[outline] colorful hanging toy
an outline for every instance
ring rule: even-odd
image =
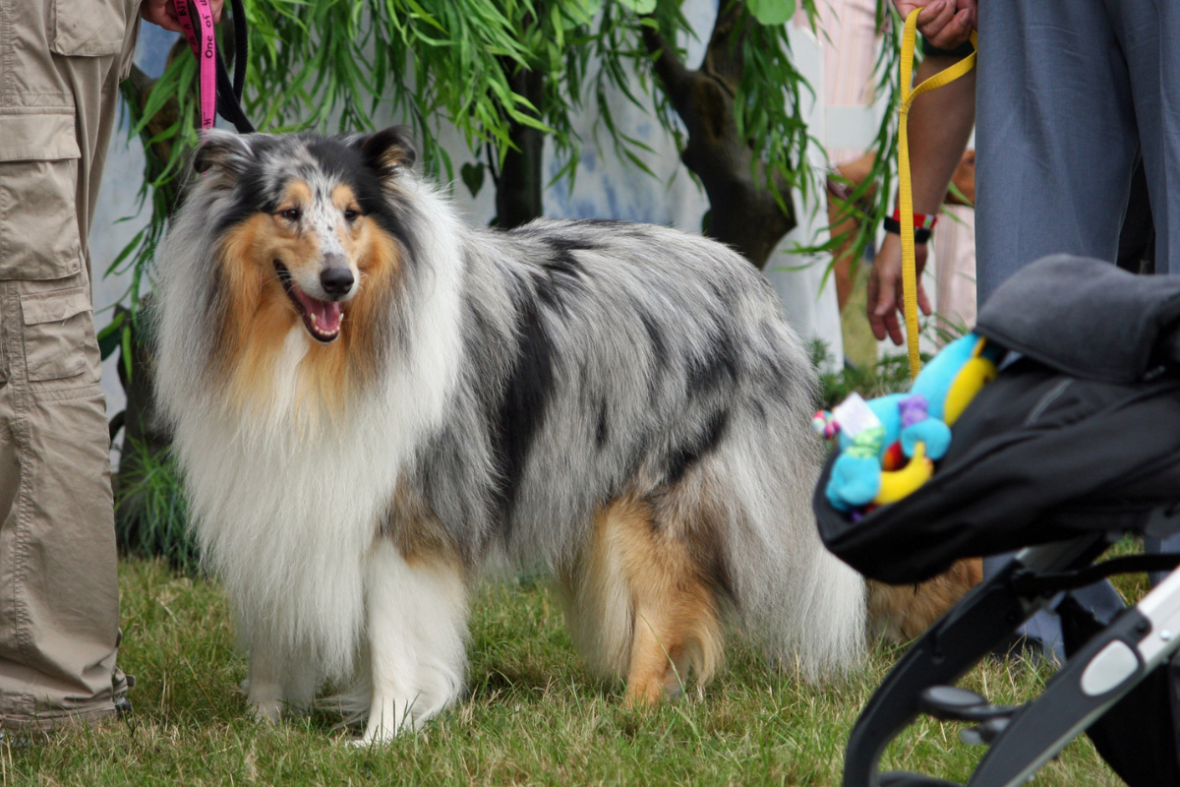
[[[983,386],[994,377],[1006,350],[971,332],[946,346],[918,375],[908,393],[895,394],[866,401],[854,393],[832,411],[819,411],[813,419],[813,429],[829,440],[837,437],[840,454],[834,465],[825,492],[830,504],[838,510],[862,514],[877,506],[897,502],[918,489],[934,474],[934,463],[950,449],[951,427]]]

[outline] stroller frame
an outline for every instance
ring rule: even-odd
[[[969,692],[947,688],[977,662],[1003,643],[1023,621],[1052,602],[1059,592],[1029,580],[1050,574],[1087,568],[1120,534],[1098,532],[1071,540],[1023,549],[997,574],[974,589],[912,645],[870,699],[851,732],[845,760],[843,787],[955,787],[954,783],[915,773],[878,773],[879,760],[888,744],[922,712],[944,719],[982,722],[976,734],[992,744],[968,783],[969,787],[1012,787],[1020,785],[1180,648],[1180,571],[1174,571],[1135,606],[1120,614],[1111,624],[1091,638],[1048,683],[1040,697],[1017,708],[996,707]],[[1154,513],[1154,523],[1170,530],[1180,523],[1180,515]],[[944,700],[964,695],[979,700],[966,705]]]
[[[1135,787],[1180,784],[1180,658],[1170,658],[1180,647],[1180,555],[1140,555],[1092,563],[1127,531],[1164,540],[1180,529],[1180,276],[1139,277],[1099,260],[1057,254],[1025,265],[982,304],[974,333],[1008,352],[995,379],[979,392],[953,425],[953,440],[932,478],[909,496],[854,517],[832,506],[826,492],[838,455],[829,459],[813,502],[821,538],[832,552],[870,579],[896,583],[922,582],[962,558],[1018,552],[1013,560],[972,591],[916,641],[881,684],[853,728],[846,753],[844,787],[953,787],[950,782],[918,774],[877,772],[883,750],[919,713],[978,724],[963,739],[991,745],[968,781],[969,787],[1007,787],[1021,784],[1084,729],[1110,768]],[[1144,598],[1104,626],[1075,598],[1059,603],[1066,647],[1075,651],[1037,699],[1017,707],[998,707],[979,695],[953,685],[971,666],[1003,644],[1030,615],[1053,604],[1061,591],[1086,586],[1117,572],[1167,570],[1170,574]]]

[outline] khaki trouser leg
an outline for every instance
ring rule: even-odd
[[[139,0],[0,0],[0,725],[10,727],[95,719],[112,714],[127,682],[115,665],[119,641],[116,560],[108,452],[108,433],[90,296],[90,266],[85,244],[97,199],[102,166],[114,124],[118,82],[128,71],[136,37]]]
[[[0,282],[0,329],[8,379],[0,387],[0,512],[5,512],[0,531],[0,717],[6,727],[52,724],[68,713],[72,719],[92,719],[114,713],[114,699],[127,688],[115,665],[118,641],[118,595],[105,410],[87,281],[83,273],[72,279],[43,282]]]

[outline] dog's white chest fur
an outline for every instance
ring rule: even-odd
[[[243,629],[255,637],[283,642],[321,665],[328,676],[343,676],[350,670],[357,637],[363,625],[362,575],[364,556],[371,547],[385,502],[392,495],[405,448],[385,438],[373,422],[381,416],[371,411],[333,428],[314,429],[305,435],[266,429],[224,418],[212,422],[185,424],[186,436],[178,442],[185,454],[186,480],[200,526],[197,530],[203,553],[227,587]]]

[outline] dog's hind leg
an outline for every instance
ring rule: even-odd
[[[598,513],[592,542],[585,558],[573,571],[564,572],[562,586],[568,601],[567,612],[574,639],[593,669],[626,678],[628,704],[649,704],[679,694],[691,670],[699,682],[707,682],[722,657],[722,637],[717,594],[696,559],[692,536],[676,521],[658,521],[649,502],[627,497],[618,499]]]
[[[462,569],[453,556],[439,552],[412,553],[404,557],[392,540],[380,538],[369,555],[366,579],[367,629],[372,687],[364,744],[388,740],[406,727],[413,727],[429,719],[453,701],[462,690],[466,659],[465,647],[467,616],[466,590]]]
[[[708,682],[723,656],[723,638],[717,593],[694,554],[694,537],[681,521],[657,519],[648,520],[641,529],[636,521],[626,530],[628,543],[623,557],[633,602],[634,616],[626,695],[629,704],[651,704],[666,696],[675,696],[680,693],[691,668],[699,685]]]

